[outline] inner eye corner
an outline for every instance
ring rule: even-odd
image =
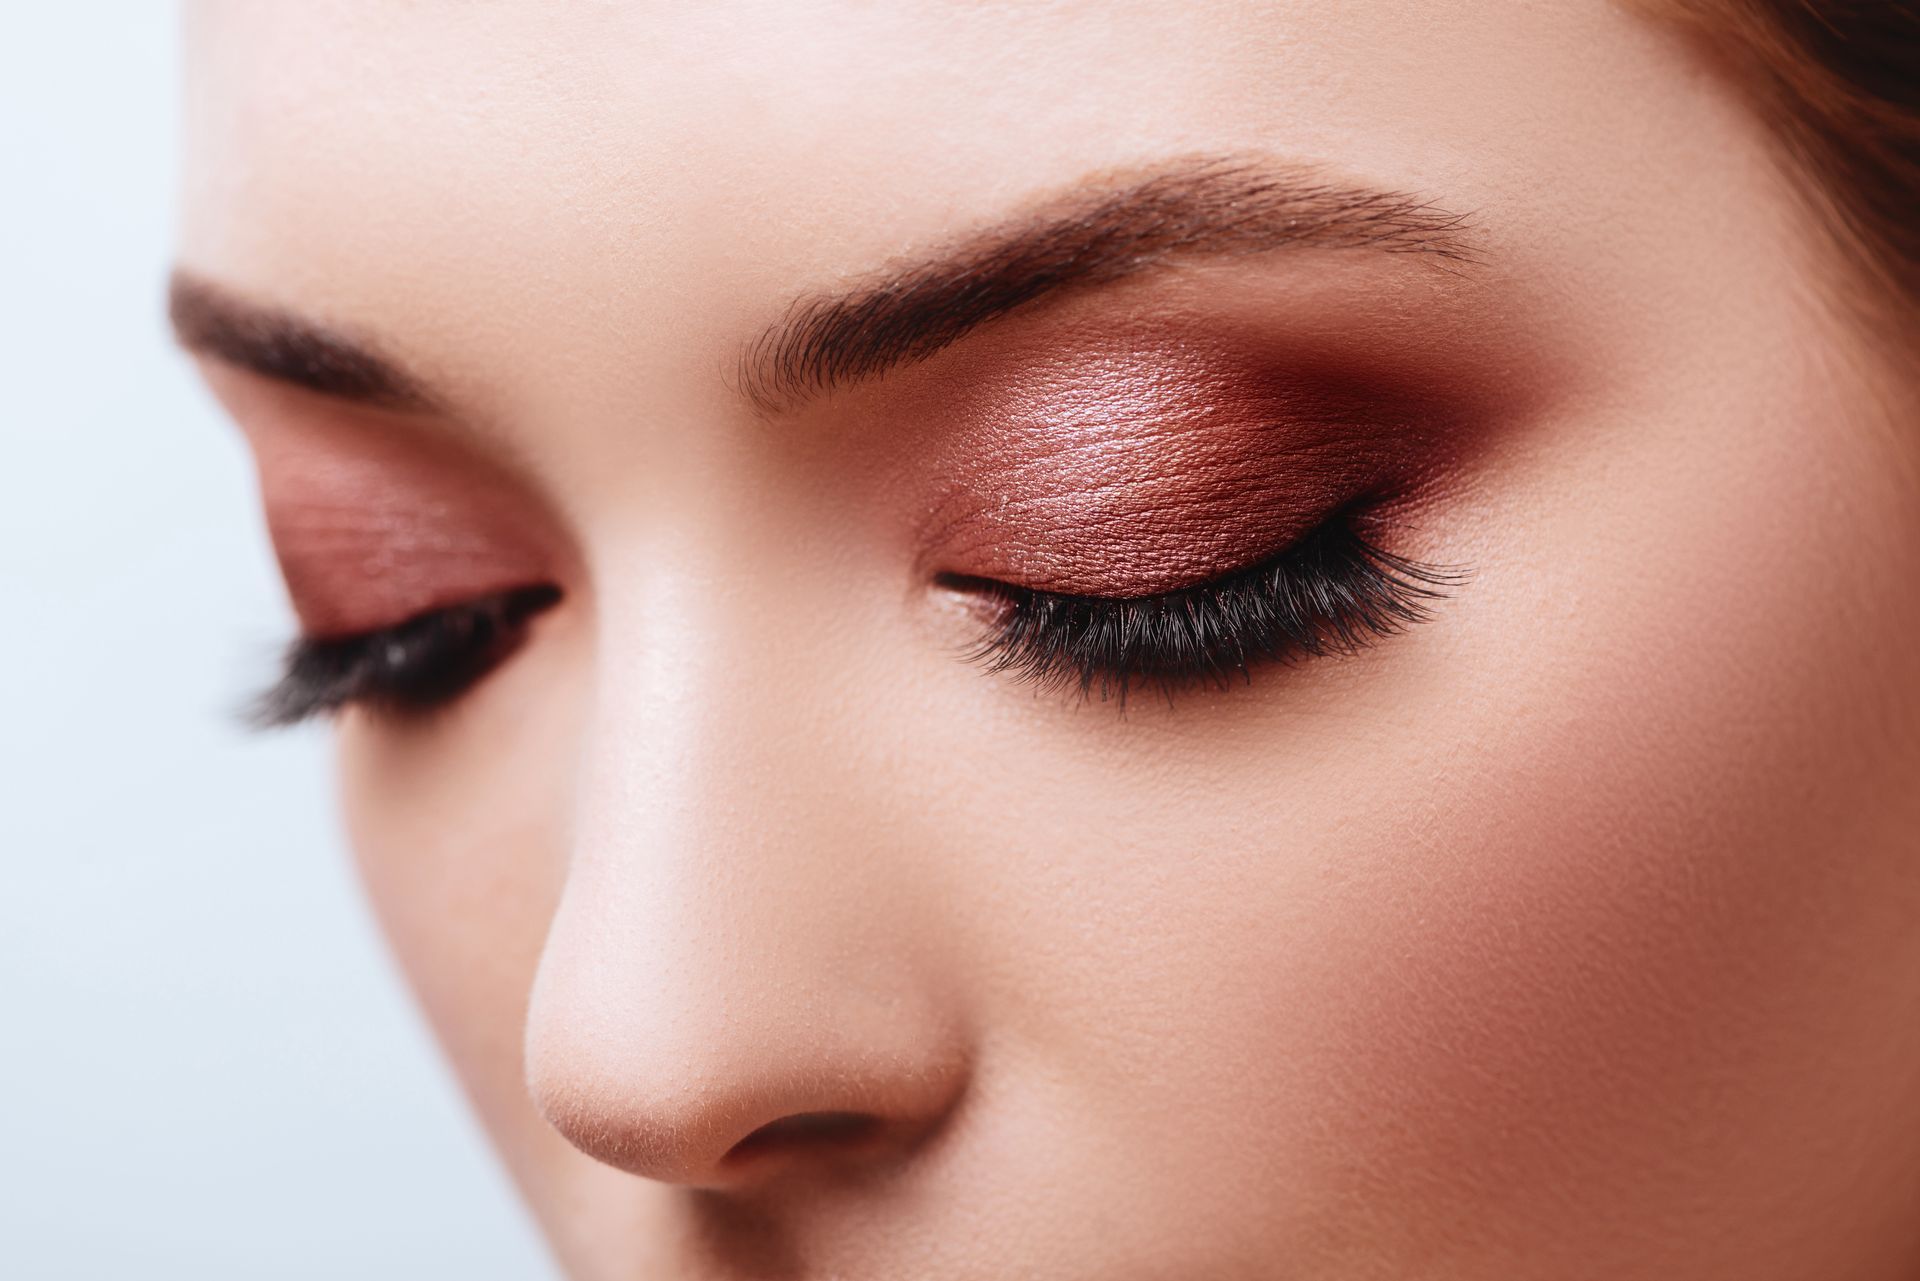
[[[995,594],[1004,595],[1010,590],[1009,585],[996,579],[948,570],[935,572],[931,580],[932,586],[945,591],[973,595]]]
[[[501,597],[508,613],[514,621],[524,621],[550,611],[565,601],[569,593],[556,582],[539,582],[511,589]]]

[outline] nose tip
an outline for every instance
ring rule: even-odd
[[[903,1159],[945,1120],[960,1092],[960,1070],[924,1070],[863,1087],[844,1078],[816,1089],[782,1089],[765,1081],[750,1083],[713,1073],[688,1072],[682,1089],[648,1098],[643,1083],[626,1074],[585,1082],[577,1061],[571,1068],[535,1067],[528,1072],[534,1098],[545,1118],[572,1146],[602,1163],[651,1180],[711,1190],[739,1190],[787,1177],[878,1165]]]
[[[956,1039],[913,1028],[910,1045],[901,1045],[898,1022],[886,1028],[845,1026],[836,1033],[799,1036],[763,1025],[741,1040],[714,1039],[678,1052],[663,1038],[646,1045],[630,1023],[621,1038],[606,1040],[590,1021],[568,1020],[550,1006],[529,1027],[527,1079],[534,1101],[548,1123],[574,1147],[603,1164],[652,1180],[708,1190],[739,1191],[794,1177],[816,1176],[903,1161],[946,1120],[964,1091],[968,1069]]]

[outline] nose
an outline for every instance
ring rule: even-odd
[[[570,868],[529,999],[525,1045],[527,1085],[544,1118],[577,1149],[600,1162],[648,1179],[723,1191],[904,1162],[951,1114],[968,1083],[967,1029],[943,989],[935,911],[906,866],[924,855],[884,811],[883,789],[859,783],[818,740],[818,717],[781,718],[707,699],[679,726],[657,701],[648,716],[621,715],[603,690],[588,747]],[[809,722],[815,733],[794,737],[780,725]]]

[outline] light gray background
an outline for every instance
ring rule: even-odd
[[[0,20],[0,1276],[19,1279],[546,1278],[555,1275],[409,1004],[362,908],[330,814],[324,733],[250,738],[227,713],[266,674],[287,625],[237,438],[164,338],[161,292],[171,232],[177,77],[173,5],[10,4]]]

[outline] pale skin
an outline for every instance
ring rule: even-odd
[[[533,578],[565,593],[501,665],[431,716],[346,709],[337,720],[344,812],[373,906],[451,1061],[566,1269],[579,1278],[1599,1278],[1898,1281],[1920,1271],[1920,420],[1851,318],[1832,252],[1743,96],[1669,32],[1607,4],[781,4],[754,5],[193,4],[180,265],[224,292],[364,340],[432,392],[430,405],[359,405],[203,354],[202,369],[252,444],[297,612],[343,632]],[[965,657],[980,621],[942,574],[1106,574],[1248,554],[1267,506],[1228,533],[1182,483],[1226,394],[1192,392],[1184,353],[1224,350],[1229,329],[1265,364],[1339,365],[1345,389],[1458,449],[1378,430],[1352,467],[1399,448],[1422,478],[1393,550],[1467,571],[1424,620],[1355,652],[1254,667],[1245,682],[1117,703],[1023,684]],[[742,355],[792,311],[1196,155],[1404,194],[1459,218],[1465,258],[1338,241],[1163,260],[993,316],[927,358],[798,398],[750,395]],[[1153,488],[1164,522],[1143,535],[1125,495]],[[982,491],[965,539],[928,520]],[[1087,516],[1088,473],[1125,509]]]

